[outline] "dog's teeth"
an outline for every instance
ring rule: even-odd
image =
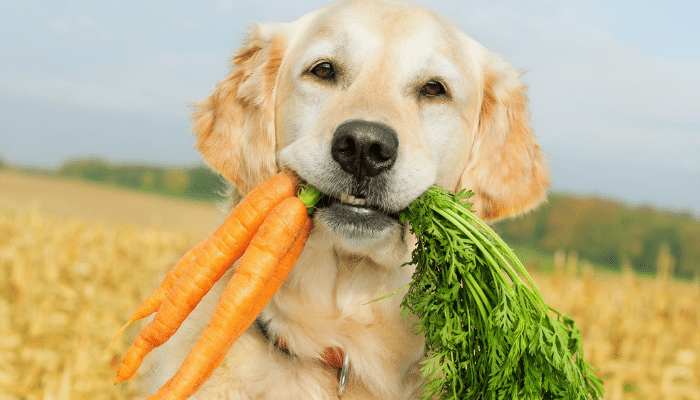
[[[357,198],[351,195],[344,193],[342,194],[341,194],[339,198],[342,203],[355,205],[362,206],[366,205],[366,201],[365,199]]]

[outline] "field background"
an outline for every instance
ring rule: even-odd
[[[138,327],[129,330],[115,347],[104,353],[112,336],[175,260],[219,223],[221,216],[209,199],[199,195],[201,189],[186,193],[191,188],[188,175],[156,173],[134,175],[141,192],[70,179],[33,173],[0,170],[0,361],[0,399],[136,399],[133,383],[114,385],[115,369]],[[700,400],[700,284],[695,263],[686,261],[682,270],[677,267],[684,236],[667,227],[677,225],[684,229],[695,230],[698,222],[688,215],[679,215],[652,239],[638,235],[640,246],[629,248],[629,258],[622,249],[616,259],[590,257],[575,246],[545,248],[518,244],[517,228],[501,227],[504,236],[509,235],[549,304],[577,320],[583,334],[587,361],[601,369],[597,372],[604,380],[608,399],[677,399]],[[516,221],[521,230],[537,231],[537,221],[552,221],[548,218]],[[153,195],[161,182],[174,191],[167,197]],[[644,254],[645,264],[640,269],[634,254]],[[176,193],[197,201],[186,201],[173,197]],[[551,239],[542,244],[553,246]]]

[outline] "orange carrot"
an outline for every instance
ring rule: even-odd
[[[294,243],[288,252],[280,261],[279,265],[264,287],[263,291],[256,300],[251,310],[237,331],[233,336],[234,339],[226,347],[227,350],[231,347],[234,342],[250,327],[262,310],[272,298],[284,282],[291,271],[303,250],[311,228],[311,221],[309,218],[299,233]],[[196,384],[191,388],[187,397],[192,396],[208,379],[221,363],[226,355],[227,351],[222,351],[214,358],[210,360],[206,370],[201,372]],[[173,376],[159,391],[160,395],[164,395],[174,385],[175,379]],[[159,398],[155,395],[148,399],[154,399]]]
[[[243,253],[271,210],[281,203],[284,199],[295,196],[298,182],[298,178],[291,172],[286,170],[279,173],[253,190],[238,204],[220,227],[207,239],[205,245],[161,302],[154,318],[142,331],[124,357],[117,374],[116,384],[133,375],[140,365],[145,355],[168,340],[211,288],[226,271]],[[157,298],[154,303],[159,303]]]
[[[221,362],[225,353],[252,323],[263,308],[281,285],[299,256],[308,235],[310,223],[304,203],[296,197],[286,199],[273,210],[260,228],[242,257],[217,306],[206,328],[174,377],[155,394],[147,399],[183,399],[195,392]]]
[[[108,351],[116,342],[119,337],[129,325],[138,320],[146,317],[156,311],[178,279],[182,276],[189,266],[206,244],[208,240],[204,240],[196,246],[188,251],[170,270],[159,285],[141,304],[126,323],[116,334],[113,338],[106,351]]]
[[[301,230],[294,243],[288,252],[280,261],[279,265],[264,287],[263,291],[256,300],[251,310],[234,335],[230,343],[226,345],[226,350],[221,352],[216,359],[212,360],[207,367],[207,370],[200,375],[196,384],[190,391],[188,397],[193,395],[206,381],[221,363],[232,345],[252,324],[282,285],[291,271],[303,250],[311,228],[311,220],[309,219]]]

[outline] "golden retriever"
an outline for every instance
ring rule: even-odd
[[[528,210],[545,199],[548,180],[544,159],[531,129],[525,87],[511,65],[462,33],[444,18],[416,4],[381,0],[355,0],[331,4],[290,23],[254,25],[232,61],[232,69],[209,97],[196,104],[194,131],[202,158],[244,194],[286,166],[326,194],[313,219],[314,227],[304,252],[285,283],[254,324],[234,345],[220,366],[193,399],[416,399],[421,391],[420,361],[424,359],[423,336],[415,334],[412,318],[401,316],[401,294],[371,304],[367,302],[401,288],[411,280],[412,268],[404,265],[415,243],[406,226],[398,222],[397,213],[434,183],[453,190],[470,189],[476,193],[472,200],[480,218],[493,220]],[[225,276],[192,314],[177,334],[150,358],[149,393],[154,391],[174,374],[208,320],[229,275]],[[342,372],[327,354],[342,358],[346,364]]]

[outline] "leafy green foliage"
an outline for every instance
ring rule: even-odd
[[[152,165],[122,164],[111,164],[99,159],[69,161],[57,170],[57,175],[65,177],[85,179],[91,181],[129,188],[147,192],[191,199],[207,201],[212,201],[220,198],[222,193],[226,192],[226,185],[221,177],[210,169],[204,166],[200,166],[188,168],[170,168]]]
[[[473,193],[464,191],[456,195],[434,185],[400,214],[403,221],[408,221],[418,241],[410,263],[416,266],[414,277],[402,304],[405,309],[418,316],[418,330],[426,335],[426,352],[430,357],[423,366],[423,374],[428,380],[423,392],[426,399],[437,395],[442,399],[595,399],[603,396],[602,381],[592,373],[593,367],[585,362],[580,333],[574,321],[550,308],[545,302],[525,269],[509,247],[470,210],[471,204],[465,202]]]
[[[553,194],[549,196],[548,202],[532,212],[520,217],[501,221],[496,224],[497,233],[509,244],[526,246],[550,254],[559,249],[575,250],[579,256],[595,263],[617,269],[624,261],[630,263],[635,270],[644,273],[654,273],[660,247],[667,244],[676,265],[674,272],[677,277],[691,278],[700,272],[700,220],[689,212],[662,211],[648,207],[634,207],[614,201],[592,197],[576,197]]]

